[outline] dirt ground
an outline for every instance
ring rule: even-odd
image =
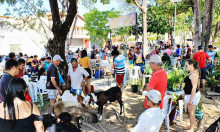
[[[123,98],[125,109],[125,117],[124,115],[120,116],[120,118],[122,122],[119,121],[113,109],[115,109],[119,114],[120,107],[118,103],[119,102],[116,102],[104,107],[103,117],[102,121],[96,124],[94,124],[90,123],[91,126],[97,129],[97,131],[104,132],[113,132],[111,131],[120,132],[128,132],[136,125],[139,115],[145,110],[144,105],[144,96],[141,95],[141,93],[132,93],[129,87],[123,93]],[[204,106],[203,112],[204,110],[204,116],[198,131],[202,132],[206,130],[215,120],[217,120],[220,115],[220,105],[219,98],[214,101],[210,99],[205,98],[203,94],[204,99],[203,108]],[[188,114],[184,113],[182,122],[180,122],[179,115],[175,121],[175,125],[170,127],[170,131],[173,132],[178,132],[183,131],[183,127],[189,125],[189,121]],[[96,131],[92,129],[92,128],[85,125],[82,125],[82,129],[87,130],[85,131],[91,132]],[[96,105],[89,107],[89,111],[90,111],[97,114],[97,105]],[[48,104],[47,104],[43,107],[42,112],[42,114],[48,112]],[[167,130],[166,126],[163,124],[160,131],[162,132],[166,132]],[[123,122],[125,118],[125,125]],[[195,130],[197,130],[197,128],[195,125]]]
[[[121,123],[118,121],[112,108],[116,109],[119,113],[119,105],[118,103],[114,103],[107,106],[104,113],[105,119],[99,123],[105,130],[107,132],[115,131],[120,132],[128,132],[132,129],[131,128],[135,126],[137,122],[137,120],[140,114],[145,110],[144,105],[144,97],[139,93],[132,93],[129,88],[123,93],[123,99],[125,106],[126,111],[125,114],[126,120],[125,124]],[[203,102],[204,112],[204,117],[201,123],[200,129],[197,131],[204,131],[216,120],[217,120],[220,115],[220,109],[215,106],[213,100],[208,99],[204,97],[204,104]],[[174,132],[178,132],[183,131],[183,127],[189,125],[189,121],[188,114],[184,113],[182,122],[180,122],[179,115],[175,121],[175,125],[170,127],[170,131]],[[167,130],[166,125],[165,127],[164,122],[161,128],[161,132],[166,132]],[[102,130],[98,125],[92,124],[90,125],[92,125],[97,128],[97,129]],[[92,129],[90,129],[84,128],[88,131]],[[123,116],[122,115],[121,120],[123,120]],[[197,128],[195,125],[195,130],[197,130]]]

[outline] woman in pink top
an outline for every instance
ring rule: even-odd
[[[167,46],[166,51],[167,55],[170,56],[171,56],[172,51],[171,50],[171,46]]]

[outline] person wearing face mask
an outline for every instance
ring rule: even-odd
[[[71,93],[73,93],[81,96],[82,91],[82,87],[83,89],[85,85],[85,83],[89,75],[89,74],[84,68],[79,65],[77,60],[76,58],[72,58],[71,61],[71,65],[69,65],[68,71],[67,88],[71,87],[70,88]],[[85,95],[85,90],[84,88],[83,90],[83,91]],[[83,79],[83,75],[85,76]]]
[[[3,75],[0,80],[0,102],[4,102],[5,101],[6,93],[7,95],[7,90],[9,83],[11,80],[12,79],[17,75],[18,75],[19,71],[19,63],[14,59],[10,59],[6,62],[5,67],[5,71]]]

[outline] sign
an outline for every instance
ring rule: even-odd
[[[174,3],[183,1],[181,0],[169,0]]]
[[[118,17],[119,18],[114,18],[110,19],[109,25],[110,23],[110,29],[118,28],[128,26],[132,26],[136,25],[137,19],[137,13],[133,13],[126,15]]]

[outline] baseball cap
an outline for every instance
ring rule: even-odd
[[[59,56],[61,55],[57,55],[57,54],[53,57],[53,61],[58,61],[56,60],[65,61]]]
[[[153,90],[151,90],[146,93],[143,94],[146,95],[153,103],[157,103],[156,104],[161,102],[161,93],[157,90],[151,89]]]
[[[160,63],[161,64],[162,63],[161,58],[159,55],[152,55],[150,58],[150,62],[156,63]]]

